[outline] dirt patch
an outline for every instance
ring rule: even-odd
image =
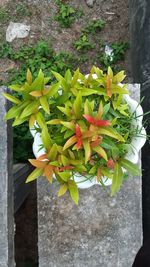
[[[95,64],[101,67],[102,66],[99,58],[101,51],[101,45],[110,44],[116,42],[129,42],[129,30],[128,7],[128,2],[123,0],[119,1],[109,0],[98,0],[94,2],[93,8],[89,8],[84,0],[61,1],[69,4],[71,6],[76,10],[80,10],[84,13],[80,18],[76,18],[75,21],[70,28],[61,28],[59,22],[55,20],[55,16],[58,15],[59,9],[55,1],[20,1],[14,0],[16,1],[11,1],[5,6],[4,19],[2,22],[2,26],[0,30],[0,37],[1,41],[5,39],[5,33],[10,21],[24,23],[31,26],[30,34],[27,38],[21,39],[15,39],[12,43],[12,47],[17,50],[24,45],[34,45],[38,40],[45,39],[51,47],[58,53],[63,51],[71,53],[79,58],[83,58],[83,53],[76,50],[73,45],[75,41],[79,39],[83,28],[91,21],[100,19],[105,21],[105,27],[100,31],[98,31],[94,34],[88,33],[89,41],[96,47],[84,53],[84,57],[87,57],[87,60],[83,60],[84,64],[81,62],[80,66],[82,71],[85,73],[89,72],[92,65]],[[129,57],[129,53],[127,51],[124,62],[119,62],[120,67],[126,70],[130,77]]]

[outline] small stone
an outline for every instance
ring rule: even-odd
[[[10,22],[10,23],[6,31],[6,41],[11,42],[16,38],[24,38],[28,36],[30,30],[30,26],[28,26],[22,23],[16,23]]]
[[[92,8],[94,4],[95,1],[93,0],[86,0],[86,4],[90,7]]]

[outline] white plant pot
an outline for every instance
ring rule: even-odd
[[[134,112],[137,118],[133,121],[133,127],[137,128],[142,130],[141,131],[140,136],[134,136],[131,142],[131,144],[130,148],[128,152],[125,156],[125,160],[126,159],[130,160],[133,163],[138,163],[139,156],[139,152],[145,143],[146,141],[146,132],[143,126],[142,127],[143,114],[143,110],[141,106],[138,102],[134,100],[128,95],[124,95],[124,98],[128,104],[129,104],[131,113]],[[33,146],[33,152],[36,158],[46,153],[46,151],[44,148],[40,149],[42,142],[41,135],[34,129],[30,129],[32,135],[34,139]],[[91,179],[86,180],[87,178],[77,173],[77,174],[74,175],[74,179],[78,186],[78,188],[82,188],[83,189],[88,188],[96,184],[101,184],[97,182],[96,177],[94,177],[90,180]],[[102,180],[105,186],[108,186],[112,184],[112,180],[106,177],[103,177]]]

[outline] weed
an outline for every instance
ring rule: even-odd
[[[19,17],[23,17],[30,16],[32,14],[28,7],[29,6],[27,6],[23,3],[19,3],[16,8],[16,13],[17,19]]]
[[[7,10],[3,7],[0,7],[0,23],[4,23],[7,22],[8,18],[9,18],[9,14]]]
[[[58,9],[58,15],[55,16],[55,20],[59,22],[60,27],[65,28],[71,27],[71,26],[76,19],[77,18],[81,17],[83,15],[83,11],[81,10],[77,10],[70,6],[62,3],[60,0],[55,1],[56,5],[57,3]]]
[[[87,34],[91,33],[94,34],[99,31],[103,29],[105,25],[105,22],[103,20],[97,19],[99,20],[94,20],[90,22],[89,23],[86,27],[82,29],[82,32]]]
[[[89,50],[94,48],[95,46],[95,45],[91,43],[87,35],[83,34],[85,35],[81,35],[78,40],[77,39],[74,43],[74,47],[79,51],[85,52]]]
[[[0,44],[0,58],[3,58],[10,57],[10,56],[13,52],[13,51],[9,43],[5,42],[4,42]]]
[[[112,56],[109,56],[104,53],[106,52],[101,52],[103,53],[98,56],[98,57],[104,69],[104,70],[108,68],[108,66],[112,66],[112,67],[117,63],[122,60],[124,60],[126,50],[129,48],[129,44],[125,42],[119,42],[117,43],[113,43],[109,46],[113,49],[113,53]]]

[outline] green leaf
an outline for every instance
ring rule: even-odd
[[[48,152],[48,157],[50,160],[51,161],[55,161],[58,153],[57,146],[57,144],[53,144],[51,148],[49,154]]]
[[[54,96],[58,91],[60,87],[60,83],[59,82],[55,84],[54,84],[51,86],[50,87],[49,93],[46,95],[49,97]]]
[[[124,79],[126,76],[125,74],[124,76],[124,71],[120,71],[120,72],[116,74],[113,78],[113,82],[119,84],[117,83],[121,83]]]
[[[45,122],[48,124],[53,125],[57,125],[58,124],[59,125],[61,121],[60,119],[52,119],[52,120]]]
[[[105,151],[102,147],[98,146],[99,147],[94,147],[93,149],[96,153],[97,151],[97,155],[98,154],[107,161],[108,160],[107,155]]]
[[[74,132],[75,130],[75,126],[73,122],[67,122],[61,121],[61,124],[65,126],[67,128]]]
[[[110,66],[108,68],[108,72],[107,72],[111,79],[112,77],[113,79],[113,72]]]
[[[50,136],[48,132],[48,130],[45,126],[42,130],[41,136],[44,146],[47,150],[49,149],[52,143]]]
[[[75,115],[77,119],[81,119],[80,118],[82,114],[82,99],[81,92],[79,92],[73,104],[73,108]]]
[[[33,101],[28,104],[27,105],[24,109],[20,116],[21,119],[30,115],[33,113],[34,113],[38,110],[39,104],[39,102],[35,101]]]
[[[49,103],[48,105],[47,97],[45,96],[43,96],[39,98],[41,105],[46,113],[50,114]]]
[[[118,85],[112,85],[111,88],[113,94],[117,94],[115,93],[120,94],[129,94],[129,92],[125,89]]]
[[[67,171],[63,171],[65,172],[60,172],[56,173],[61,177],[62,180],[66,182],[70,179],[71,175],[71,173]]]
[[[59,197],[65,194],[68,189],[68,186],[66,182],[65,184],[61,185],[61,186],[58,193],[58,197]]]
[[[16,104],[20,104],[22,102],[20,100],[15,97],[11,95],[6,93],[2,93],[5,98],[12,102]]]
[[[63,76],[62,76],[58,73],[54,71],[52,71],[52,72],[56,79],[60,82],[60,86],[66,91],[68,90],[68,86],[66,81],[65,80]]]
[[[12,126],[16,126],[21,124],[25,122],[26,121],[28,121],[28,117],[26,117],[22,119],[18,118],[16,118],[13,123]]]
[[[104,135],[102,134],[109,136],[118,140],[122,142],[125,142],[124,138],[117,132],[113,129],[109,127],[106,128],[102,127],[98,130],[98,133]]]
[[[133,175],[138,175],[136,176],[141,175],[141,171],[138,166],[138,165],[133,163],[130,161],[126,159],[121,159],[120,161],[120,165],[124,168],[130,173]]]
[[[79,199],[78,188],[76,184],[73,180],[69,180],[68,183],[68,185],[71,197],[73,201],[74,201],[77,206],[78,204]]]
[[[79,73],[80,75],[79,67],[74,73],[71,83],[72,88],[74,85],[75,85],[79,78]]]
[[[43,116],[40,111],[39,112],[35,114],[36,120],[38,123],[41,129],[45,128],[46,126],[47,128],[45,120]]]
[[[6,114],[5,117],[6,121],[7,120],[17,117],[20,115],[21,111],[22,108],[19,106],[14,106],[10,109],[9,110]]]
[[[35,91],[39,90],[43,90],[44,88],[44,75],[41,69],[38,74],[38,76],[33,82],[31,86],[31,91],[37,90]]]
[[[69,117],[71,116],[71,111],[68,107],[64,107],[58,106],[56,107],[63,113]]]
[[[113,178],[112,182],[111,191],[111,196],[115,195],[119,190],[122,184],[123,180],[123,172],[121,167],[117,162],[115,165]]]
[[[110,108],[110,103],[106,104],[103,108],[103,117],[106,116],[106,115],[108,112]]]
[[[10,85],[9,88],[9,89],[19,92],[21,92],[25,90],[21,85],[16,85],[18,84],[14,85]]]
[[[65,166],[66,166],[70,164],[69,160],[66,156],[62,155],[61,156],[61,161],[64,167]]]
[[[95,94],[97,94],[97,91],[92,89],[83,88],[83,90],[81,90],[81,95],[84,96],[89,96]]]
[[[27,178],[26,183],[30,182],[37,179],[37,178],[43,174],[43,169],[39,168],[36,168]]]
[[[65,79],[67,83],[70,83],[72,79],[72,75],[70,70],[68,69],[65,74]]]

